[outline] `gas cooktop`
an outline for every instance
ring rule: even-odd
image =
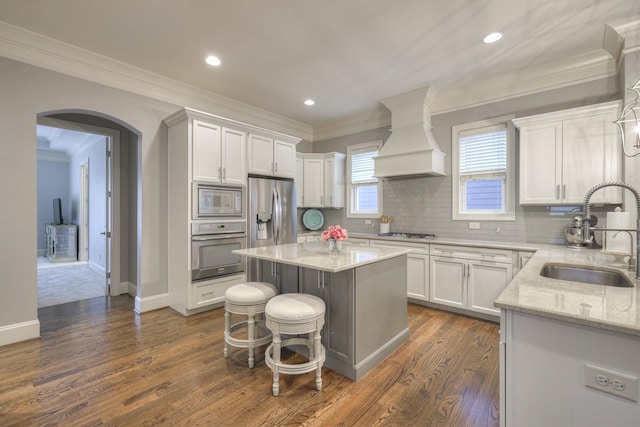
[[[382,237],[402,238],[413,239],[432,239],[437,237],[437,235],[430,233],[408,233],[390,232],[388,233],[378,233],[377,236]]]

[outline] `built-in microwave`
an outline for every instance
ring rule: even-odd
[[[193,219],[245,218],[244,199],[244,186],[231,186],[210,184],[199,182],[193,182]]]

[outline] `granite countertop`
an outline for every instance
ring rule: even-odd
[[[495,302],[496,307],[532,314],[539,316],[640,336],[640,295],[637,291],[640,281],[635,278],[635,272],[628,272],[621,256],[608,255],[596,249],[573,249],[560,245],[511,242],[499,242],[444,238],[420,239],[381,237],[373,233],[350,233],[350,237],[401,242],[465,246],[536,252],[509,284]],[[634,288],[623,288],[545,278],[538,273],[546,262],[613,268],[625,274],[634,284]]]
[[[450,245],[459,246],[470,246],[482,248],[511,250],[524,251],[529,251],[534,252],[542,248],[551,248],[558,245],[514,242],[501,242],[481,240],[476,240],[445,238],[439,237],[422,239],[408,238],[388,237],[378,236],[373,233],[349,233],[349,237],[389,241],[428,244]],[[298,233],[302,235],[312,234],[310,233]]]
[[[340,254],[330,254],[328,242],[317,241],[313,242],[296,243],[231,251],[234,253],[254,258],[302,267],[315,269],[334,273],[350,269],[407,254],[411,251],[401,248],[380,247],[344,244]]]
[[[510,283],[494,303],[496,307],[527,313],[549,318],[640,336],[640,295],[637,291],[639,282],[635,277],[635,272],[628,272],[621,257],[605,254],[598,250],[588,249],[572,249],[561,246],[553,248],[539,249],[529,261]],[[546,278],[539,275],[541,269],[546,262],[613,268],[625,274],[635,284],[634,288],[623,288]]]

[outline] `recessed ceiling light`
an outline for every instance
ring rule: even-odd
[[[308,106],[313,106],[315,103],[315,101],[311,99],[308,99],[304,101],[304,104]]]
[[[483,42],[487,44],[494,43],[501,39],[502,37],[502,33],[497,32],[493,32],[484,37]]]
[[[206,63],[212,66],[217,66],[221,65],[221,61],[220,60],[217,56],[211,55],[209,56],[207,56],[205,60]]]

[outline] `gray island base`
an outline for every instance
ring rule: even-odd
[[[248,257],[297,267],[298,275],[297,286],[282,284],[282,289],[315,295],[323,299],[326,304],[325,325],[322,332],[322,341],[326,351],[325,366],[353,380],[358,380],[401,346],[409,337],[407,306],[407,250],[397,248],[365,247],[346,244],[342,253],[337,255],[329,254],[328,249],[321,245],[308,246],[302,243],[239,250],[234,252]]]

